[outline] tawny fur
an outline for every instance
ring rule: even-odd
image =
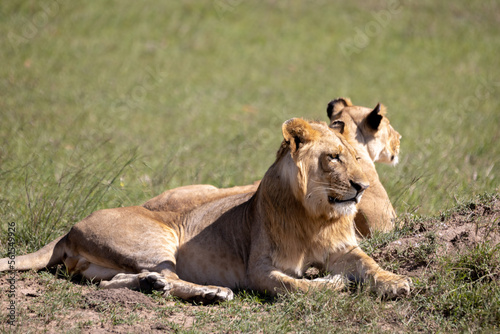
[[[361,166],[370,183],[370,187],[365,193],[362,200],[358,206],[358,213],[355,218],[355,222],[358,233],[364,236],[369,236],[372,231],[388,232],[394,228],[394,222],[396,218],[396,214],[386,191],[379,179],[374,162],[379,162],[393,165],[397,165],[401,135],[393,129],[386,115],[386,107],[379,104],[373,109],[353,105],[349,98],[337,98],[329,103],[327,113],[331,122],[342,121],[351,133],[355,135],[356,141],[353,145],[358,155]]]
[[[354,147],[363,171],[369,180],[370,186],[366,191],[361,201],[358,205],[358,212],[355,218],[356,229],[359,236],[369,237],[372,231],[387,232],[393,230],[396,213],[386,191],[379,178],[373,162],[378,162],[395,165],[398,160],[400,140],[401,136],[397,131],[393,129],[386,115],[386,109],[382,104],[372,109],[353,105],[349,98],[338,98],[328,103],[327,114],[330,119],[330,125],[339,120],[345,124],[345,131],[349,131],[351,135],[355,137]],[[234,194],[256,192],[258,185],[258,181],[252,185],[240,186],[229,188],[218,188],[208,185],[193,185],[169,190],[147,202],[144,206],[151,210],[161,210],[188,211],[202,204]]]
[[[184,299],[205,302],[229,300],[233,298],[233,289],[252,289],[273,294],[297,290],[308,292],[317,288],[339,289],[343,287],[343,277],[347,276],[369,281],[374,290],[391,297],[409,293],[411,282],[408,278],[390,273],[382,269],[358,247],[353,224],[355,205],[369,184],[356,159],[355,152],[346,139],[323,123],[294,119],[283,123],[283,142],[274,164],[268,170],[255,193],[233,195],[209,202],[188,212],[154,211],[142,206],[102,210],[95,212],[74,226],[67,234],[34,253],[17,257],[16,270],[37,269],[63,262],[71,274],[78,273],[91,280],[100,281],[101,288],[157,289]],[[313,263],[330,274],[325,278],[309,280],[302,278],[303,273]],[[0,271],[9,270],[8,259],[0,259]]]

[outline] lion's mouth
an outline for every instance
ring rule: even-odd
[[[356,195],[355,197],[349,199],[345,199],[343,200],[335,198],[331,196],[328,196],[328,200],[330,204],[337,204],[349,202],[353,202],[358,203],[359,201],[360,196]]]

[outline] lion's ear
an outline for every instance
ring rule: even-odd
[[[282,127],[282,131],[284,139],[290,146],[292,153],[298,150],[300,146],[313,140],[318,136],[318,133],[312,128],[308,122],[302,119],[298,118],[293,118],[283,123]]]
[[[377,105],[370,113],[367,117],[366,120],[369,127],[374,130],[378,130],[379,127],[382,120],[384,111],[385,111],[385,107],[381,106],[380,102]]]
[[[327,114],[330,120],[332,120],[332,116],[336,114],[341,111],[344,107],[352,106],[352,101],[348,98],[338,98],[334,100],[333,100],[328,103],[327,110]]]
[[[341,134],[343,134],[345,129],[345,123],[342,121],[337,120],[335,121],[334,121],[328,126],[332,129],[337,132]]]

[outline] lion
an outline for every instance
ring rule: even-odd
[[[361,167],[368,178],[370,185],[358,206],[358,213],[355,218],[356,230],[359,236],[370,237],[372,231],[389,232],[394,228],[394,222],[396,218],[396,213],[385,189],[381,183],[373,162],[384,163],[394,165],[398,162],[400,140],[401,136],[397,131],[393,129],[386,115],[386,107],[379,104],[373,109],[353,105],[349,98],[337,98],[329,103],[327,107],[327,114],[331,123],[341,120],[355,137],[354,147],[360,159]],[[219,188],[209,185],[192,185],[168,190],[143,205],[150,210],[188,211],[202,204],[231,195],[256,192],[259,181],[251,185],[239,186],[228,188]]]
[[[327,114],[331,122],[339,119],[348,114],[349,123],[352,129],[356,128],[356,141],[364,147],[369,156],[369,160],[392,165],[396,165],[398,162],[401,135],[390,125],[390,122],[386,115],[386,107],[379,103],[374,109],[358,106],[354,106],[349,98],[339,98],[330,101],[327,107]]]
[[[379,162],[392,165],[396,165],[398,161],[401,135],[391,126],[389,120],[386,116],[386,107],[379,104],[373,109],[353,105],[349,98],[338,98],[328,103],[327,114],[332,124],[337,121],[342,121],[355,136],[356,141],[353,145],[358,155],[361,166],[370,183],[370,187],[365,191],[363,199],[358,206],[358,213],[355,218],[355,222],[358,233],[362,236],[369,237],[373,231],[386,232],[393,230],[395,220],[397,216],[386,191],[379,178],[373,162]]]
[[[70,231],[34,253],[18,257],[14,270],[40,269],[63,263],[70,274],[80,274],[88,279],[100,282],[100,288],[154,289],[190,301],[201,303],[221,302],[233,299],[235,289],[248,289],[273,295],[294,291],[310,292],[324,288],[339,290],[345,286],[345,276],[369,282],[372,289],[389,298],[410,294],[411,279],[384,270],[358,246],[353,222],[356,206],[369,184],[356,159],[356,153],[343,134],[344,125],[338,121],[332,129],[325,123],[293,118],[282,124],[283,139],[275,161],[268,170],[254,193],[232,195],[204,204],[188,212],[152,211],[142,206],[136,206],[102,210],[95,212],[72,227]],[[303,278],[304,271],[312,264],[325,271],[328,276],[313,280]],[[10,270],[7,259],[0,259],[0,271]]]

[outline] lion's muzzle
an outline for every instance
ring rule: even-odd
[[[355,191],[355,196],[345,199],[339,199],[332,196],[328,196],[328,200],[330,204],[337,204],[350,202],[359,203],[364,192],[369,186],[368,184],[354,182],[351,180],[350,182],[351,186]]]

